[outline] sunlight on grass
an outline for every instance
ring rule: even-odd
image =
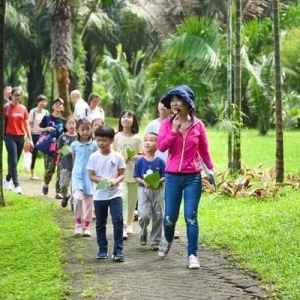
[[[53,208],[50,203],[40,201],[36,199],[28,199],[22,196],[16,197],[12,194],[6,194],[5,198],[8,206],[0,209],[0,230],[1,252],[0,268],[5,276],[1,276],[0,283],[0,299],[12,300],[19,299],[26,299],[31,300],[46,299],[53,300],[62,298],[64,287],[62,280],[63,272],[61,263],[62,259],[62,246],[59,236],[58,229],[52,217]]]

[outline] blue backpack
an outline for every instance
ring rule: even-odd
[[[57,130],[54,131],[41,133],[41,134],[36,144],[35,145],[35,149],[39,150],[40,151],[44,154],[49,155],[55,152],[56,152],[57,146],[56,140],[57,134]],[[48,115],[44,117],[48,118],[47,119],[47,127],[50,126],[54,127],[55,129],[54,123],[49,115]]]

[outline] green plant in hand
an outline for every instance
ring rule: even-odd
[[[155,172],[151,174],[147,174],[149,175],[145,176],[144,181],[149,184],[151,188],[155,189],[159,189],[158,188],[160,184],[160,175],[158,171]]]

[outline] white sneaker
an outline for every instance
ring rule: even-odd
[[[15,189],[15,193],[18,194],[22,194],[22,190],[20,186],[17,186]]]
[[[81,225],[77,225],[75,226],[74,235],[77,236],[81,236],[82,234],[82,226]]]
[[[132,225],[127,225],[126,230],[127,234],[133,234],[133,229]]]
[[[126,233],[126,228],[123,228],[123,240],[127,240],[128,238],[127,231]]]
[[[91,235],[91,231],[89,227],[85,227],[83,231],[83,237],[90,237]]]
[[[5,190],[12,190],[13,189],[11,181],[7,182],[9,181],[3,180],[3,186]]]
[[[189,257],[189,269],[199,269],[200,267],[200,265],[198,259],[195,255],[191,254]]]

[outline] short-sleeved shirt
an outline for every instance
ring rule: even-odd
[[[38,111],[37,108],[34,108],[30,110],[29,115],[29,124],[31,129],[31,133],[37,135],[41,134],[40,133],[39,130],[39,126],[42,120],[45,115],[49,115],[49,112],[45,109],[40,110],[42,111]]]
[[[4,106],[3,111],[4,119],[6,123],[5,128],[5,133],[8,134],[20,136],[24,136],[26,132],[25,129],[25,125],[28,119],[28,112],[25,106],[21,104],[14,105],[10,103],[5,105]]]
[[[165,175],[165,164],[163,160],[159,157],[156,157],[153,161],[149,161],[144,158],[146,157],[140,157],[136,162],[134,170],[133,177],[139,177],[144,180],[144,179],[147,174],[151,174],[157,171],[159,172],[161,178],[166,176]],[[137,184],[142,187],[145,186],[141,183]]]
[[[63,133],[64,127],[64,123],[65,119],[62,117],[55,117],[52,115],[50,115],[50,119],[54,124],[55,127],[57,131],[57,138],[56,136],[57,140],[62,133]],[[48,118],[49,117],[45,115],[42,120],[40,124],[39,123],[39,127],[44,128],[45,128],[49,126]]]
[[[65,146],[71,146],[72,143],[77,140],[78,136],[77,135],[71,136],[66,133],[64,133],[59,137],[58,144],[58,148],[60,149]],[[61,156],[60,167],[61,169],[65,169],[72,170],[73,166],[73,162],[72,153],[69,153],[69,154]]]
[[[86,109],[81,113],[80,118],[84,118],[92,122],[93,120],[98,118],[103,120],[104,122],[105,115],[103,109],[96,107],[96,108],[92,110],[89,108]]]
[[[124,135],[120,132],[115,135],[115,137],[113,145],[113,149],[118,152],[126,159],[127,157],[127,150],[132,150],[134,151],[136,155],[143,153],[142,145],[142,141],[140,137],[139,136],[135,134],[135,135],[129,137]],[[127,167],[125,171],[125,177],[124,181],[127,182],[135,182],[135,178],[134,180],[133,175],[134,166],[135,162],[131,160],[130,159],[127,163]]]
[[[93,190],[92,183],[89,178],[88,171],[86,167],[89,159],[92,153],[98,150],[97,144],[92,139],[87,143],[83,145],[80,141],[76,141],[71,144],[71,152],[74,157],[74,163],[72,171],[72,191],[78,190],[82,190],[85,194],[89,195],[93,195]]]
[[[95,172],[95,175],[105,179],[112,179],[117,178],[120,169],[126,169],[126,164],[121,154],[115,151],[111,151],[108,155],[104,155],[97,151],[91,155],[87,165],[87,169]],[[104,200],[108,200],[112,199],[116,197],[122,197],[122,190],[119,184],[115,185],[115,186],[103,189],[96,189],[96,183],[94,186],[94,192],[93,197],[94,201]]]
[[[78,99],[74,106],[74,112],[73,114],[77,119],[80,118],[80,117],[85,109],[88,109],[89,107],[87,103],[84,99]]]

